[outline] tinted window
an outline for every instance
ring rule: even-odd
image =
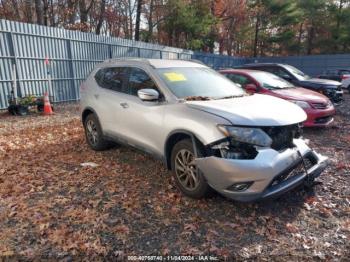
[[[288,78],[292,77],[283,69],[278,67],[268,67],[263,71],[267,71],[272,73],[282,78]]]
[[[298,69],[290,65],[284,65],[284,66],[288,72],[292,74],[293,76],[299,80],[305,80],[310,79],[310,77]]]
[[[158,91],[158,90],[154,82],[146,72],[141,69],[137,68],[131,68],[130,70],[128,88],[128,93],[132,95],[137,96],[137,91],[141,89],[154,89]]]
[[[99,85],[101,86],[103,76],[105,69],[100,69],[95,75],[95,79],[98,84]]]
[[[96,81],[99,85],[104,88],[116,91],[121,92],[123,91],[123,87],[126,79],[126,69],[124,68],[118,67],[114,67],[112,68],[106,68],[99,70],[95,76]]]
[[[243,87],[248,84],[250,84],[253,82],[247,77],[242,75],[230,74],[226,74],[227,77],[235,83],[239,84]]]
[[[343,75],[350,74],[350,70],[340,70],[339,73],[339,75]]]

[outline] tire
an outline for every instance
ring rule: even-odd
[[[99,122],[97,118],[94,114],[89,114],[86,118],[84,122],[85,136],[88,144],[93,150],[98,151],[102,151],[111,148],[113,145],[110,141],[106,140],[103,136],[102,130]]]
[[[192,142],[190,139],[183,139],[175,144],[172,150],[171,157],[171,164],[172,174],[174,178],[175,182],[177,186],[185,195],[195,199],[199,199],[209,195],[211,189],[201,171],[195,168],[195,165],[191,164],[194,158],[194,152]],[[181,158],[184,161],[181,165]],[[184,163],[186,158],[188,163]],[[181,170],[185,169],[185,171]]]

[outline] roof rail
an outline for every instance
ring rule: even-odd
[[[115,58],[112,58],[105,60],[109,62],[126,61],[140,61],[145,62],[149,64],[150,64],[149,60],[147,58],[131,57],[119,57]]]

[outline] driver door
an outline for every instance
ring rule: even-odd
[[[159,155],[163,155],[163,145],[161,145],[161,141],[157,138],[162,131],[163,118],[164,112],[164,99],[156,85],[154,80],[142,69],[134,67],[130,67],[129,70],[126,90],[126,94],[122,97],[121,104],[123,104],[122,111],[123,126],[124,128],[123,136],[127,139],[128,143],[145,151],[154,154]],[[159,101],[143,101],[137,96],[137,91],[141,89],[154,89],[158,91],[160,96]]]

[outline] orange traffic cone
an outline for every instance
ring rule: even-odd
[[[48,92],[45,92],[44,95],[44,109],[43,114],[45,115],[49,115],[53,114],[52,108],[49,100]]]

